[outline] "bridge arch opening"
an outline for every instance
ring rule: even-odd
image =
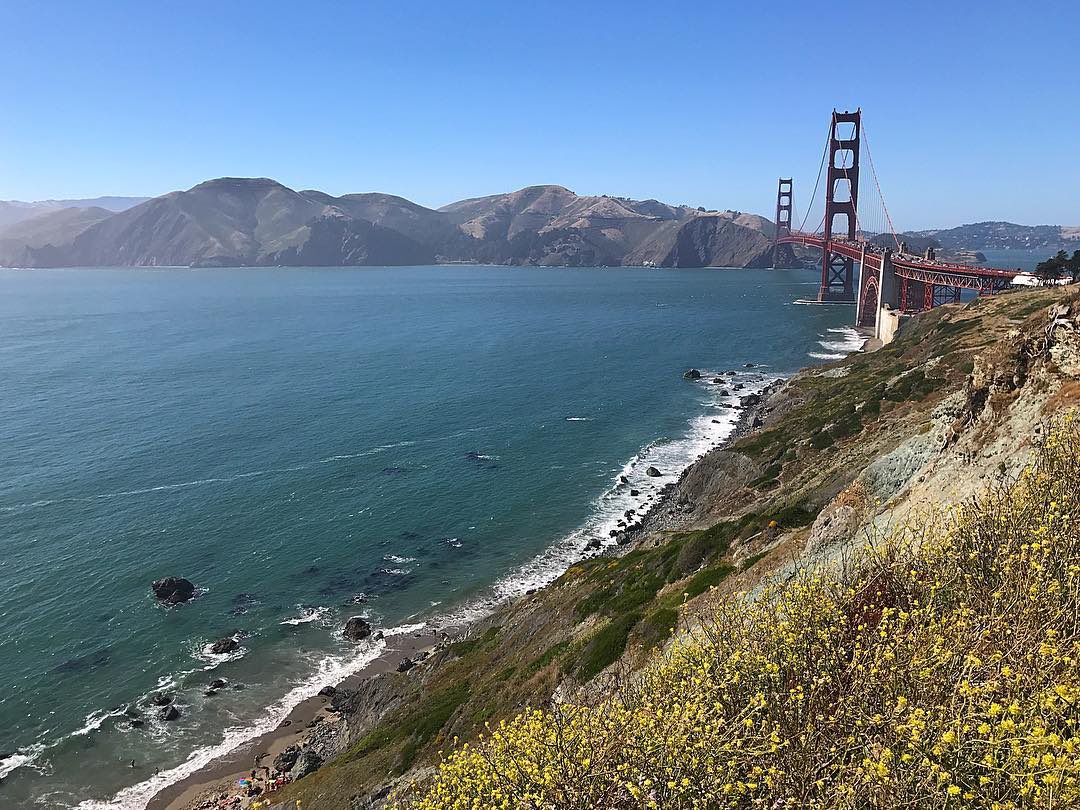
[[[833,201],[843,203],[851,202],[852,198],[852,184],[850,178],[838,178],[835,182],[833,193]]]
[[[834,131],[833,136],[836,140],[843,141],[855,139],[857,132],[857,124],[853,121],[839,121],[834,123]]]
[[[854,164],[854,151],[849,148],[840,148],[835,150],[833,157],[833,167],[837,169],[853,168]]]
[[[831,234],[845,236],[850,232],[850,228],[852,224],[849,214],[843,211],[833,212],[831,224]]]

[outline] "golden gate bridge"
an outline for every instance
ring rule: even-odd
[[[817,302],[856,304],[856,326],[873,327],[880,338],[885,314],[909,313],[960,300],[962,290],[973,290],[979,295],[992,295],[1009,288],[1018,271],[937,260],[933,248],[921,256],[910,252],[897,234],[882,195],[862,123],[861,108],[853,112],[833,111],[830,129],[809,208],[797,228],[794,223],[795,208],[792,178],[780,178],[778,183],[773,260],[774,268],[781,259],[781,245],[802,245],[822,250],[821,279]],[[876,193],[859,209],[860,152],[865,147]],[[814,205],[824,168],[826,179],[823,214],[817,227],[806,231],[806,224]],[[857,286],[854,265],[861,267]]]

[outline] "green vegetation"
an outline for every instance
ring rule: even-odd
[[[1054,280],[1059,278],[1066,277],[1075,282],[1080,279],[1080,250],[1075,250],[1070,258],[1065,250],[1061,250],[1054,256],[1037,264],[1035,274],[1044,280]]]
[[[1036,461],[1015,483],[1001,485],[948,512],[924,516],[863,548],[845,564],[801,571],[794,579],[769,584],[756,594],[720,599],[712,623],[682,636],[607,700],[524,711],[489,737],[451,753],[421,796],[403,801],[422,810],[454,810],[478,807],[901,807],[1056,808],[1080,803],[1080,422],[1068,421],[1048,437]],[[622,648],[634,616],[608,625],[588,672]]]
[[[470,689],[468,684],[463,681],[429,694],[414,708],[395,713],[387,720],[381,723],[351,748],[338,758],[337,762],[342,763],[351,761],[380,749],[404,740],[406,744],[403,748],[396,767],[397,773],[402,773],[411,766],[420,747],[431,741],[442,728],[453,713],[469,697]]]
[[[575,663],[575,672],[583,680],[588,680],[618,659],[624,651],[631,631],[641,618],[641,614],[636,612],[622,615],[611,621],[598,631],[584,646]]]

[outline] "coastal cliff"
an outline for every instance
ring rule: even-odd
[[[519,746],[525,725],[532,736],[572,732],[574,716],[593,722],[641,686],[688,675],[665,662],[702,650],[683,641],[705,630],[714,656],[723,645],[715,637],[750,615],[734,611],[736,592],[771,593],[784,605],[786,582],[804,582],[805,573],[852,557],[874,533],[948,506],[970,500],[987,487],[1010,486],[1045,448],[1045,437],[1080,400],[1080,310],[1074,290],[1030,291],[947,306],[916,316],[889,347],[802,372],[771,389],[761,401],[746,400],[742,435],[693,464],[640,525],[632,542],[571,566],[556,582],[496,610],[486,618],[412,650],[403,665],[323,696],[325,720],[297,739],[299,750],[311,749],[322,765],[270,797],[273,807],[303,798],[305,807],[351,808],[383,805],[388,798],[431,807],[468,806],[469,796],[484,795],[487,763],[510,752],[524,763],[535,752]],[[491,736],[492,729],[513,718],[506,736],[477,761],[459,752],[440,773],[439,756]],[[741,780],[743,797],[768,795],[764,772]],[[768,624],[772,616],[757,603],[755,618],[743,631]],[[634,805],[633,788],[619,785],[626,794],[609,806]],[[574,777],[562,769],[550,778],[567,789]],[[815,684],[792,681],[784,687],[811,690]],[[697,698],[691,684],[678,703]],[[592,726],[591,739],[602,739],[600,725]]]

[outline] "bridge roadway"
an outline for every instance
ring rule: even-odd
[[[928,259],[912,254],[889,251],[870,242],[834,238],[827,243],[822,236],[796,232],[778,237],[777,244],[799,244],[816,248],[845,256],[861,263],[876,273],[880,273],[883,260],[887,257],[895,275],[899,278],[934,286],[971,289],[983,294],[992,294],[1007,289],[1017,274],[1016,270],[983,267]]]

